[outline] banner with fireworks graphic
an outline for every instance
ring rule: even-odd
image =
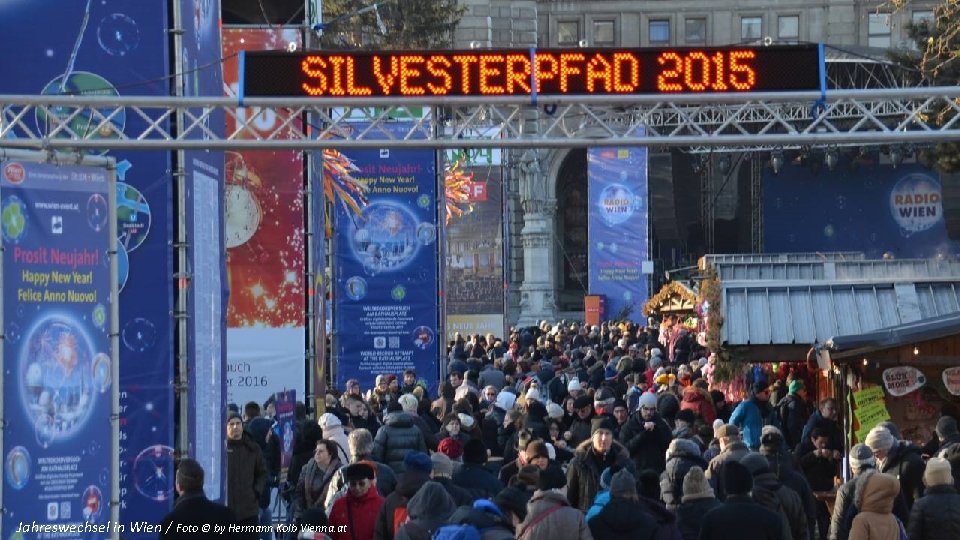
[[[590,294],[605,296],[605,319],[626,318],[636,320],[643,316],[640,308],[648,296],[647,276],[643,274],[642,267],[649,257],[648,226],[647,149],[643,147],[617,148],[600,147],[588,149],[588,219],[589,231],[588,270]]]
[[[349,150],[338,156],[338,170],[329,170],[330,179],[324,183],[351,196],[336,198],[334,206],[334,255],[335,259],[334,314],[334,349],[336,356],[336,384],[340,389],[348,379],[357,378],[363,389],[372,388],[377,374],[396,374],[399,378],[405,369],[412,367],[432,391],[436,388],[439,351],[438,320],[438,270],[436,153],[428,149],[393,149],[387,147],[374,150]],[[411,127],[405,121],[391,124],[400,139]],[[353,129],[363,129],[363,124],[352,124]],[[366,189],[351,187],[356,182]],[[351,179],[342,178],[348,172]]]
[[[473,334],[504,336],[504,316],[503,211],[502,202],[503,174],[499,150],[471,150],[467,151],[446,152],[444,156],[444,184],[446,192],[445,260],[444,293],[447,340],[457,333],[465,336]]]
[[[0,201],[3,244],[3,349],[4,470],[2,531],[11,539],[22,524],[37,523],[59,527],[78,527],[57,538],[107,539],[109,531],[112,469],[111,426],[112,351],[110,342],[111,318],[111,268],[108,253],[114,246],[109,221],[109,175],[105,169],[76,166],[60,166],[19,161],[0,161]],[[37,535],[20,533],[25,538]]]
[[[302,153],[296,150],[225,152],[224,242],[227,252],[227,276],[230,292],[227,314],[227,400],[241,406],[248,401],[264,402],[270,395],[295,388],[299,395],[305,395],[305,311],[303,169]],[[291,42],[299,46],[299,32],[293,29],[224,28],[223,33],[224,83],[229,95],[235,95],[238,82],[238,63],[234,54],[240,50],[263,50],[286,49]],[[234,131],[236,121],[250,120],[251,126],[266,133],[286,122],[292,133],[303,129],[301,120],[285,118],[281,109],[243,109],[247,117],[227,120],[226,131]]]

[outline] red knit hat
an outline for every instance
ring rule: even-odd
[[[458,440],[451,437],[447,437],[440,441],[438,445],[438,452],[442,453],[452,460],[458,460],[463,456],[464,450],[463,444]]]

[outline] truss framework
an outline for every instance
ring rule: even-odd
[[[796,146],[886,144],[931,142],[960,137],[960,87],[940,87],[831,91],[824,95],[814,92],[616,97],[586,96],[553,98],[534,104],[522,99],[501,97],[428,99],[407,105],[383,98],[326,100],[261,98],[248,100],[241,106],[232,98],[182,98],[83,96],[0,96],[0,139],[5,147],[31,149],[288,149],[412,147],[455,148],[580,148],[604,144],[724,148],[743,151]],[[281,120],[265,133],[254,122],[263,109],[272,109]],[[222,113],[238,127],[223,135],[211,127],[211,118]],[[399,117],[415,119],[405,131],[397,135],[394,120]],[[180,113],[184,121],[178,130],[173,127]],[[367,122],[362,129],[357,128],[356,120]]]

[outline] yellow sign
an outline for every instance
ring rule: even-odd
[[[857,407],[861,408],[874,403],[884,403],[884,392],[882,387],[878,386],[873,387],[852,393]]]
[[[504,324],[503,315],[499,314],[475,315],[455,315],[449,314],[447,318],[446,330],[448,339],[453,339],[454,333],[459,333],[465,338],[473,334],[479,334],[484,335],[491,333],[499,337],[504,334]]]

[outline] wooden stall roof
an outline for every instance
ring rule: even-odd
[[[653,313],[690,313],[694,312],[697,300],[696,293],[689,287],[682,282],[672,281],[665,285],[645,303],[642,309],[644,315],[649,316]]]

